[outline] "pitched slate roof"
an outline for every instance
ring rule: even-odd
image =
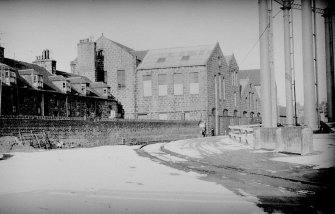
[[[144,50],[140,51],[131,51],[130,53],[135,56],[138,57],[136,58],[142,61],[148,52],[148,50]]]
[[[261,85],[260,76],[260,70],[258,69],[251,69],[249,70],[240,70],[238,73],[238,78],[240,79],[244,79],[248,78],[250,82],[254,84],[255,86],[260,85]]]
[[[92,82],[85,77],[80,76],[78,77],[70,77],[66,79],[70,81],[70,83],[75,84],[90,83]]]
[[[66,78],[60,75],[54,75],[52,76],[48,76],[49,80],[53,82],[54,81],[65,81],[66,79]]]
[[[37,75],[41,75],[41,74],[33,69],[22,69],[24,70],[20,70],[18,71],[20,75],[33,75],[31,74]]]
[[[5,64],[1,63],[0,64],[0,70],[8,70],[15,71],[15,69]]]
[[[4,58],[4,62],[8,65],[19,70],[32,69],[33,69],[43,76],[43,85],[44,83],[43,89],[46,90],[51,90],[56,91],[61,93],[63,92],[48,79],[48,75],[49,76],[53,75],[50,73],[44,68],[34,64],[29,63],[16,60],[7,58]]]
[[[132,54],[130,53],[134,51],[134,50],[126,46],[112,40],[108,38],[103,35],[99,37],[96,41],[101,40],[99,39],[104,39],[108,40],[112,42],[129,53]]]
[[[212,44],[210,45],[203,45],[188,47],[183,47],[171,48],[161,49],[149,50],[145,56],[142,62],[138,67],[138,69],[154,69],[161,68],[180,67],[193,66],[206,65],[208,61],[210,56],[218,44]]]
[[[94,82],[89,85],[93,88],[105,88],[110,87],[110,86],[103,82]]]

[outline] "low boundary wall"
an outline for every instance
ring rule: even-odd
[[[102,145],[131,144],[135,144],[154,141],[169,141],[181,139],[200,137],[200,129],[197,121],[164,121],[130,120],[117,120],[101,121],[79,120],[61,120],[19,119],[8,119],[0,118],[0,136],[15,136],[20,139],[21,133],[36,133],[44,131],[51,142],[56,143],[61,141],[67,144],[78,146],[88,147]]]
[[[313,133],[311,129],[307,127],[288,127],[268,128],[260,127],[258,128],[254,128],[254,143],[255,141],[254,148],[257,149],[263,148],[266,149],[275,150],[279,152],[284,152],[295,153],[303,155],[313,152]]]

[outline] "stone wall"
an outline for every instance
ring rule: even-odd
[[[207,76],[207,72],[205,66],[194,66],[192,67],[184,67],[160,69],[140,70],[137,71],[137,78],[138,82],[136,90],[137,110],[140,118],[146,114],[146,119],[159,119],[159,114],[167,114],[167,119],[170,120],[205,120],[207,113],[207,82],[201,80],[206,80]],[[199,84],[199,94],[190,94],[190,80],[189,76],[191,72],[198,72]],[[174,95],[174,73],[182,74],[183,94],[181,95]],[[158,83],[158,75],[165,74],[167,79],[167,95],[159,96]],[[152,96],[143,96],[143,75],[151,75]]]
[[[169,141],[181,139],[186,139],[200,137],[200,130],[197,122],[173,121],[149,121],[127,120],[98,121],[80,120],[43,120],[37,119],[33,120],[19,119],[0,119],[0,136],[17,136],[20,140],[19,129],[21,134],[31,132],[36,133],[44,131],[52,142],[56,143],[60,141],[69,144],[75,143],[78,146],[88,147],[101,145],[134,144],[155,141]]]
[[[107,73],[107,83],[111,88],[111,93],[123,106],[125,113],[125,119],[135,119],[135,72],[136,60],[134,56],[129,53],[129,52],[112,41],[103,36],[101,36],[96,42],[96,50],[102,50],[104,57],[104,69]],[[125,70],[125,87],[120,88],[118,87],[117,72],[119,70]],[[94,72],[94,70],[91,71]]]

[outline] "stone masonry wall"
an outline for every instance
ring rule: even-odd
[[[205,120],[207,112],[207,84],[206,80],[207,76],[206,68],[203,66],[195,66],[191,67],[185,67],[161,69],[139,70],[137,72],[137,82],[138,82],[136,90],[137,111],[140,116],[145,114],[149,114],[143,118],[151,119],[159,119],[159,114],[167,114],[167,119],[170,120]],[[199,84],[199,94],[190,94],[190,80],[189,76],[191,72],[198,72]],[[183,86],[183,95],[174,95],[174,82],[173,78],[175,73],[182,74]],[[143,96],[143,75],[151,75],[152,89],[152,96],[147,97]],[[159,96],[158,74],[166,74],[167,82],[167,95],[163,96]]]
[[[0,136],[17,136],[20,140],[19,129],[21,134],[24,133],[40,133],[44,131],[52,142],[56,143],[62,141],[67,144],[76,144],[75,146],[87,147],[104,145],[129,144],[134,144],[153,141],[168,141],[200,137],[200,130],[197,122],[159,121],[118,120],[108,121],[71,120],[46,120],[4,119],[0,119]]]
[[[134,92],[135,88],[135,69],[136,61],[135,57],[119,46],[112,41],[102,36],[96,42],[96,50],[103,50],[104,58],[104,68],[107,72],[107,83],[111,88],[111,93],[123,106],[125,113],[125,119],[135,119],[135,96]],[[117,75],[117,70],[125,70],[125,88],[118,88]]]
[[[86,40],[84,41],[80,41],[77,46],[77,52],[78,60],[77,64],[76,69],[78,72],[78,74],[84,76],[88,78],[92,81],[94,82],[95,80],[95,59],[96,53],[95,42],[91,42]]]
[[[219,76],[219,78],[225,77],[225,80],[228,73],[228,66],[225,59],[219,46],[216,46],[216,47],[209,60],[207,64],[207,93],[208,99],[207,116],[208,114],[207,121],[207,126],[210,130],[211,128],[215,129],[215,114],[212,109],[215,109],[215,76]],[[223,111],[226,107],[226,101],[228,101],[221,98],[223,97],[219,97],[219,92],[220,88],[219,81],[218,79],[217,87],[217,91],[219,99],[219,107],[218,105],[219,116],[223,116]],[[226,84],[226,99],[230,96],[227,92],[227,88],[228,86]],[[219,61],[221,58],[221,66],[219,66]]]

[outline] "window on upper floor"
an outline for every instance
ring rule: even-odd
[[[165,62],[166,58],[162,57],[161,58],[157,58],[159,59],[155,62],[160,63],[161,63]]]
[[[222,99],[225,100],[226,98],[226,89],[225,91],[226,87],[226,82],[224,77],[222,77]]]
[[[158,77],[158,95],[161,96],[166,96],[167,94],[167,75],[165,74],[159,74]]]
[[[66,86],[66,83],[64,81],[63,83],[63,87],[65,90]]]
[[[188,61],[190,57],[189,55],[184,55],[186,56],[182,56],[181,61]]]
[[[199,81],[198,72],[192,72],[189,74],[190,88],[190,94],[199,94]]]
[[[126,87],[125,71],[126,70],[117,70],[117,77],[118,89],[121,89]]]
[[[107,94],[107,89],[105,88],[104,87],[103,92],[106,96]]]
[[[35,75],[33,75],[33,82],[36,83],[37,81],[37,76]]]
[[[180,73],[175,73],[174,75],[173,73],[174,89],[174,95],[183,95],[183,75]]]
[[[143,96],[152,96],[152,79],[151,75],[144,75],[143,78]]]

